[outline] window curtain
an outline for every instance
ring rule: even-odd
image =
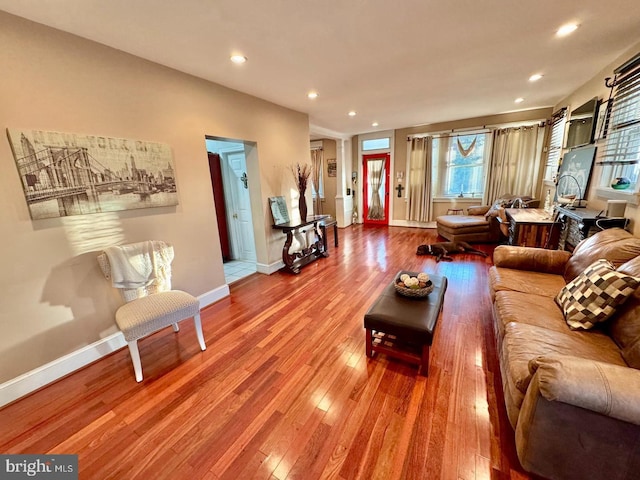
[[[432,137],[426,137],[422,138],[412,138],[410,148],[409,177],[407,211],[407,219],[412,221],[425,222],[430,221],[432,212],[432,190],[431,186],[432,158]]]
[[[542,152],[547,126],[534,125],[525,127],[498,129],[493,132],[493,148],[485,192],[484,203],[491,204],[503,195],[509,194],[539,198],[539,186],[543,169]]]
[[[315,194],[313,199],[314,205],[314,214],[322,214],[322,202],[320,188],[320,183],[323,161],[323,149],[317,148],[310,151],[312,170],[312,176],[313,190]]]
[[[384,177],[384,172],[385,158],[368,160],[367,167],[368,168],[369,184],[371,188],[369,206],[367,218],[370,220],[377,220],[384,219],[384,210],[381,199],[380,192],[382,185],[382,180]]]

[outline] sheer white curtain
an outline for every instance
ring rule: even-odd
[[[368,213],[367,218],[370,220],[377,220],[384,219],[384,209],[382,204],[380,192],[384,175],[385,158],[368,160],[367,164],[369,180],[369,184],[371,188],[370,195]]]
[[[323,161],[323,150],[319,148],[315,148],[310,151],[312,171],[312,180],[314,195],[314,214],[322,214],[322,203],[320,187],[320,183]]]
[[[408,188],[407,219],[413,221],[426,222],[430,221],[432,212],[432,192],[431,183],[432,161],[432,137],[411,138],[408,183]]]
[[[491,204],[502,195],[509,194],[539,198],[539,188],[543,165],[542,155],[546,126],[534,126],[499,129],[493,132],[493,147],[484,200],[485,204]]]

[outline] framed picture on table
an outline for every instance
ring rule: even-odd
[[[269,197],[270,207],[274,223],[274,225],[280,225],[288,223],[290,220],[286,203],[284,196],[278,196],[276,197]]]

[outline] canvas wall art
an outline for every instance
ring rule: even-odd
[[[6,129],[31,216],[34,220],[46,218],[154,207],[173,206],[178,204],[174,164],[170,146],[166,144],[137,140],[36,130]]]

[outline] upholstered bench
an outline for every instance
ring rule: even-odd
[[[375,353],[383,353],[391,357],[419,365],[419,372],[428,376],[429,352],[433,339],[433,335],[442,306],[447,284],[446,276],[429,275],[435,289],[425,298],[411,298],[402,296],[395,291],[394,282],[403,272],[416,277],[417,272],[408,272],[400,271],[373,303],[364,316],[364,327],[366,331],[366,353],[368,357],[373,357]]]

